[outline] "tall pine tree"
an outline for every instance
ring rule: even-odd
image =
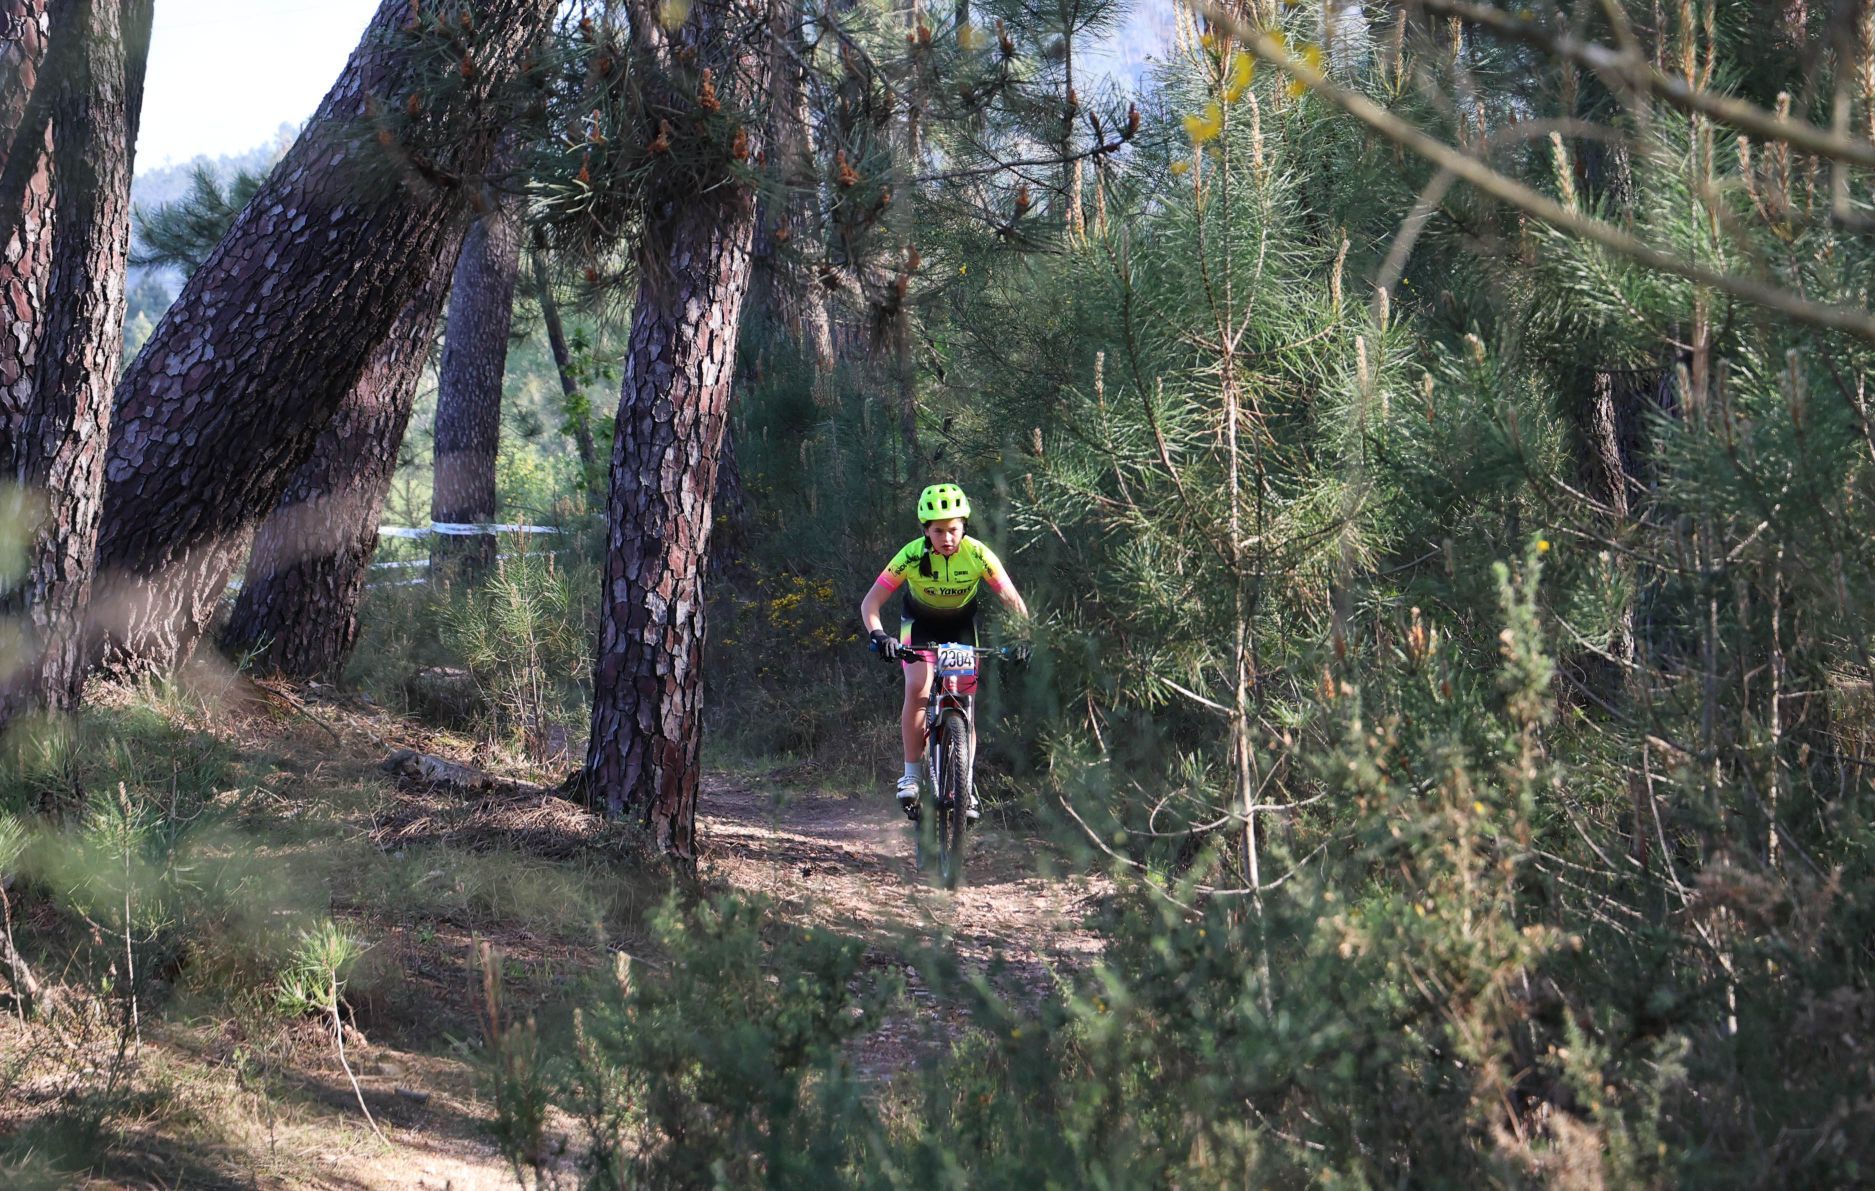
[[[26,632],[18,659],[0,662],[0,724],[36,702],[63,709],[76,703],[85,675],[83,640],[101,512],[103,455],[122,340],[130,215],[129,193],[152,14],[150,0],[75,0],[51,5],[46,54],[35,81],[15,148],[25,152],[8,158],[6,172],[30,161],[29,211],[40,221],[19,224],[19,236],[49,240],[48,246],[22,244],[21,261],[45,270],[43,284],[26,278],[6,338],[16,344],[32,340],[27,369],[12,382],[5,429],[8,478],[37,500],[27,572],[18,588],[6,594],[5,609],[25,616]],[[43,140],[31,129],[36,119],[43,119]]]

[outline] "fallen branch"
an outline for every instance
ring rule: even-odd
[[[435,785],[443,785],[469,791],[486,790],[498,787],[511,787],[525,791],[538,788],[526,783],[500,778],[469,766],[407,748],[395,750],[380,764],[380,768],[394,775]]]

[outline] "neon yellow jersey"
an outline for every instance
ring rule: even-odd
[[[909,593],[916,602],[934,610],[946,611],[963,608],[976,597],[980,584],[986,584],[994,591],[1001,591],[1005,582],[1005,567],[992,550],[972,537],[964,536],[956,553],[948,558],[929,548],[927,539],[920,537],[907,544],[889,563],[876,582],[891,591],[909,584]]]

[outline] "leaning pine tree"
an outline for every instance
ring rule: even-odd
[[[293,473],[422,286],[465,211],[465,181],[481,177],[513,109],[512,85],[522,77],[557,7],[553,0],[492,0],[474,7],[383,0],[349,64],[310,124],[209,260],[191,279],[122,382],[106,468],[106,515],[98,554],[106,602],[98,609],[107,665],[120,670],[163,669],[190,655],[255,527],[273,510]]]
[[[331,677],[342,671],[359,633],[358,609],[379,537],[379,518],[391,484],[425,364],[429,360],[451,270],[452,244],[433,268],[430,280],[399,316],[388,337],[317,440],[312,453],[294,474],[277,506],[255,536],[242,588],[222,640],[234,649],[258,652],[263,667],[297,678]]]
[[[703,572],[742,306],[750,281],[756,202],[751,166],[760,153],[763,122],[756,114],[771,70],[766,5],[740,6],[721,0],[699,0],[676,27],[665,27],[652,5],[635,5],[636,68],[643,73],[646,190],[637,287],[613,449],[600,633],[595,667],[593,716],[584,779],[589,795],[613,814],[634,813],[648,822],[658,847],[682,859],[693,859],[702,723]]]
[[[301,679],[331,676],[342,670],[358,633],[358,605],[377,538],[379,517],[398,459],[423,368],[429,359],[459,239],[448,242],[427,286],[406,308],[291,480],[275,509],[257,531],[236,605],[222,636],[225,647],[249,655],[263,668]],[[190,192],[179,200],[138,212],[139,242],[131,254],[132,264],[176,268],[188,277],[207,260],[264,180],[243,171],[224,184],[205,166],[194,173]]]

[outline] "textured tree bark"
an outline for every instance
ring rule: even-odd
[[[666,205],[644,229],[644,254],[673,275],[639,283],[613,449],[607,565],[587,767],[588,787],[615,816],[629,810],[643,814],[659,846],[683,858],[694,858],[694,825],[701,737],[701,656],[705,633],[702,580],[739,318],[749,276],[749,244],[754,228],[754,199],[744,190],[729,201]]]
[[[497,507],[496,470],[501,419],[502,394],[519,260],[518,222],[513,202],[496,198],[470,228],[457,262],[450,296],[434,426],[432,521],[443,524],[485,524],[492,521]],[[494,534],[461,535],[438,532],[431,537],[431,573],[433,579],[474,578],[493,566],[497,544]]]
[[[89,602],[101,508],[103,453],[122,342],[130,214],[129,194],[151,20],[151,0],[76,0],[52,5],[45,73],[50,150],[50,250],[37,315],[11,321],[12,337],[36,336],[28,399],[9,422],[9,479],[34,493],[41,505],[23,582],[0,602],[0,612],[25,615],[27,632],[22,653],[0,674],[0,724],[35,704],[64,710],[76,704],[84,680],[83,619]]]
[[[673,169],[647,211],[639,248],[640,270],[612,456],[608,547],[595,671],[592,726],[584,776],[587,793],[614,815],[641,815],[658,847],[685,862],[693,861],[701,736],[701,657],[705,634],[703,574],[712,522],[711,512],[742,308],[749,286],[756,203],[750,186],[732,174],[706,187]],[[682,26],[667,35],[647,13],[637,13],[644,49],[663,68],[671,92],[652,101],[687,107],[694,101],[689,65],[712,69],[716,86],[746,108],[759,105],[769,76],[772,55],[758,50],[768,23],[763,14],[725,0],[698,0]],[[758,131],[745,126],[736,141],[752,160],[760,151]]]
[[[543,245],[537,242],[530,256],[533,280],[557,373],[568,407],[570,427],[584,475],[591,475],[597,466],[596,449],[589,420],[583,412],[584,395],[573,370],[573,361],[555,295]]]
[[[479,180],[515,107],[510,88],[557,8],[555,0],[484,0],[462,24],[440,27],[412,21],[409,0],[382,0],[363,39],[312,121],[210,259],[191,278],[121,383],[106,472],[106,517],[100,548],[102,658],[119,672],[171,667],[188,656],[209,623],[232,567],[380,346],[453,236],[468,180]]]
[[[378,540],[379,521],[443,306],[459,240],[432,268],[431,279],[395,322],[390,334],[289,483],[278,507],[256,534],[243,586],[223,639],[232,650],[256,651],[263,667],[299,679],[337,677],[350,656],[358,634],[358,608]]]
[[[34,330],[43,319],[42,305],[51,252],[51,158],[46,96],[38,88],[48,33],[47,0],[0,0],[0,22],[18,34],[14,40],[0,43],[0,145],[4,145],[4,194],[0,194],[0,310],[6,325],[0,332],[0,478],[11,483],[17,474],[13,454],[24,425],[39,342]],[[7,194],[18,196],[13,203],[6,203]]]

